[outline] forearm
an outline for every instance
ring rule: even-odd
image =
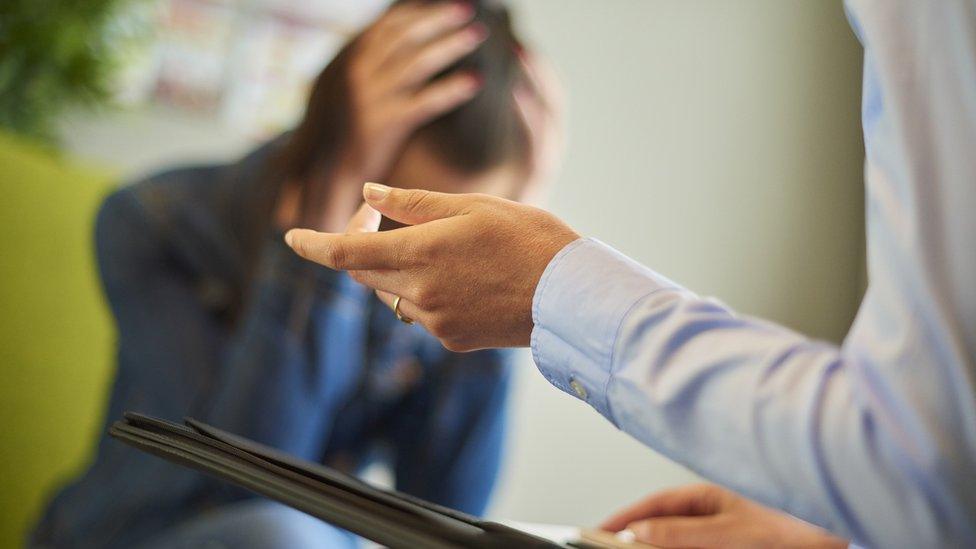
[[[914,408],[903,386],[882,385],[873,375],[879,366],[855,344],[842,349],[810,340],[778,326],[736,315],[719,303],[702,299],[596,242],[581,240],[569,246],[554,258],[540,282],[534,304],[533,354],[543,374],[556,386],[587,401],[620,428],[655,449],[724,485],[841,534],[871,544],[902,544],[909,540],[939,540],[946,521],[956,522],[951,505],[958,502],[923,454],[952,451],[935,446],[932,439],[910,440],[902,421],[921,416],[933,422],[948,411]],[[915,386],[933,389],[946,379],[934,371],[928,380],[919,380]],[[960,473],[958,461],[945,472]]]

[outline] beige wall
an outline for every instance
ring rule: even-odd
[[[842,337],[857,305],[862,239],[861,147],[857,125],[860,51],[845,22],[840,0],[513,0],[528,40],[550,56],[563,76],[570,95],[570,140],[562,176],[552,195],[551,207],[584,234],[596,236],[696,291],[719,297],[741,311],[769,317],[809,334],[834,339]],[[695,477],[622,435],[594,411],[549,386],[526,357],[518,371],[507,470],[492,513],[499,517],[562,523],[592,523],[618,505],[654,489],[691,480]],[[128,176],[177,162],[232,157],[249,146],[249,141],[208,119],[163,109],[66,120],[66,142],[73,153],[119,165]]]
[[[549,205],[582,232],[599,238],[694,290],[717,297],[745,313],[761,315],[817,337],[839,340],[847,330],[859,298],[862,247],[862,150],[859,133],[860,48],[847,26],[840,1],[813,0],[663,1],[639,0],[523,0],[515,2],[526,37],[553,60],[570,92],[570,140],[564,169]],[[547,385],[527,358],[519,370],[508,471],[493,512],[498,516],[525,520],[590,524],[615,507],[650,490],[691,480],[695,477],[627,438],[592,410]]]

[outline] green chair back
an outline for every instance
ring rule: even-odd
[[[101,422],[106,392],[114,369],[112,320],[101,293],[94,261],[92,233],[95,212],[100,201],[116,180],[108,170],[79,165],[54,153],[0,133],[0,369],[3,373],[0,391],[0,547],[19,547],[53,490],[88,463]]]

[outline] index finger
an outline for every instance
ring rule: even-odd
[[[325,233],[307,229],[291,229],[285,236],[285,241],[299,256],[334,270],[356,270],[401,269],[412,265],[408,251],[411,243],[415,241],[412,231],[415,227],[404,228],[381,232],[345,234]]]

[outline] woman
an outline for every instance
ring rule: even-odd
[[[119,190],[103,203],[96,226],[97,253],[103,284],[118,326],[118,369],[107,413],[108,422],[131,409],[175,420],[188,415],[307,459],[356,474],[376,458],[390,464],[398,490],[473,514],[483,512],[498,470],[508,381],[507,355],[494,351],[455,356],[418,328],[398,321],[392,312],[344,274],[318,269],[295,257],[282,241],[282,231],[297,225],[329,230],[344,226],[358,205],[362,181],[381,178],[408,187],[488,193],[515,198],[523,196],[551,159],[551,130],[539,92],[529,83],[506,12],[503,7],[441,2],[398,2],[344,49],[316,80],[304,119],[294,132],[258,149],[236,164],[178,169]],[[208,545],[286,547],[350,545],[352,536],[291,509],[267,502],[102,437],[93,466],[55,497],[31,539],[38,546],[171,547]]]

